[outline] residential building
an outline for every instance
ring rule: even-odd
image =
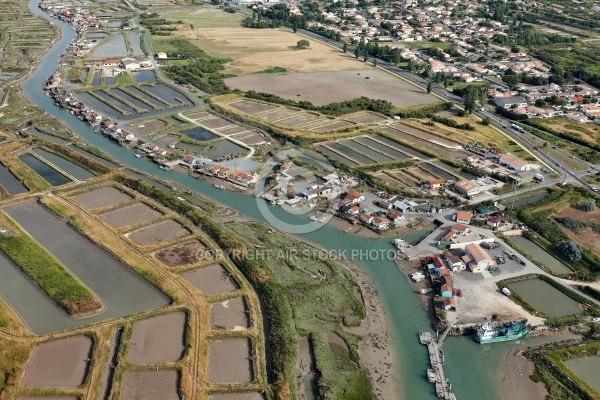
[[[455,216],[455,220],[457,223],[464,224],[469,224],[473,215],[469,212],[463,211],[458,211]]]
[[[382,217],[374,217],[372,222],[375,227],[381,230],[384,230],[389,228],[390,222],[391,221],[386,218]]]
[[[425,186],[429,189],[432,190],[438,189],[443,185],[444,181],[443,179],[430,179],[425,182]]]
[[[373,221],[374,217],[366,213],[362,213],[361,215],[360,213],[360,221],[366,224],[371,224]]]
[[[140,67],[140,63],[136,60],[132,58],[123,58],[125,59],[121,59],[121,63],[126,70],[132,70],[139,69]]]

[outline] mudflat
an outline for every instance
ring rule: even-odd
[[[129,201],[133,198],[128,194],[114,187],[110,186],[111,187],[106,187],[87,192],[74,196],[74,200],[78,202],[88,209],[95,209],[115,205]]]
[[[71,338],[49,342],[42,344],[35,349],[29,361],[26,363],[22,383],[24,387],[46,388],[65,387],[75,387],[80,386],[84,382],[87,370],[88,360],[91,354],[92,343],[91,339],[86,336],[77,336]]]
[[[183,355],[185,347],[185,327],[186,317],[184,312],[178,312],[159,316],[139,321],[134,324],[130,350],[128,358],[130,362],[139,363],[155,363],[174,362],[180,360]]]

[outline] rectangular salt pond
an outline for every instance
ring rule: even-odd
[[[522,298],[529,304],[546,315],[551,318],[558,318],[581,313],[583,310],[579,307],[577,302],[543,280],[537,278],[508,283],[508,287]]]
[[[393,158],[387,156],[374,150],[371,148],[360,143],[353,141],[349,139],[339,142],[344,146],[363,154],[376,161],[381,163],[385,163],[393,161]]]
[[[155,74],[153,70],[147,70],[143,71],[136,71],[131,73],[132,77],[135,82],[143,82],[155,80],[156,78]]]
[[[377,162],[369,158],[360,154],[355,151],[343,146],[339,143],[328,143],[328,147],[352,159],[361,164],[374,164]]]
[[[94,177],[94,174],[78,165],[75,164],[55,154],[39,148],[34,149],[34,151],[37,154],[50,162],[77,179],[84,180],[89,178]]]
[[[132,56],[136,57],[137,56],[144,56],[145,54],[142,50],[140,44],[141,36],[140,38],[140,33],[128,33],[128,40],[129,40],[132,52]]]
[[[55,170],[48,165],[39,160],[30,154],[27,153],[20,156],[19,157],[20,160],[37,173],[49,183],[53,186],[59,186],[71,182],[71,180],[66,177]]]
[[[584,358],[584,357],[568,360],[564,362],[567,367],[593,389],[597,392],[600,392],[600,356],[591,355]]]
[[[570,273],[571,271],[568,267],[555,258],[535,243],[522,236],[514,236],[510,238],[513,242],[536,260],[544,265],[553,271],[557,273]]]
[[[148,283],[102,248],[91,241],[37,202],[32,201],[8,206],[2,210],[13,219],[31,236],[44,247],[102,300],[106,308],[103,313],[86,318],[72,319],[51,300],[14,264],[0,253],[0,268],[4,279],[0,279],[0,294],[25,322],[30,326],[34,333],[44,334],[86,325],[110,318],[118,318],[161,307],[170,303],[169,298],[156,288]]]
[[[325,147],[321,146],[315,146],[315,149],[330,158],[330,159],[338,161],[344,164],[349,166],[353,166],[353,167],[358,165],[357,163],[338,154]]]
[[[185,96],[181,93],[163,84],[156,84],[155,86],[151,86],[147,85],[142,86],[143,89],[168,102],[172,104],[177,104],[181,103],[185,104],[189,104],[189,102]]]
[[[0,185],[11,195],[15,195],[21,193],[25,193],[29,190],[6,168],[0,164]]]
[[[101,71],[95,71],[93,76],[92,79],[92,86],[100,86],[101,82]]]
[[[123,57],[127,56],[127,49],[124,37],[119,33],[118,35],[99,45],[95,48],[93,52],[92,57],[97,58],[104,58],[115,57],[113,58]]]
[[[200,141],[207,141],[212,140],[218,137],[218,136],[202,128],[198,127],[199,128],[188,129],[190,130],[181,131],[180,133],[192,139]]]

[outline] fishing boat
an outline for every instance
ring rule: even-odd
[[[427,373],[428,381],[431,383],[435,383],[436,381],[436,377],[435,373],[433,369],[427,369]]]
[[[439,352],[442,365],[443,364],[445,359],[445,355],[442,349],[440,347]]]
[[[481,344],[497,342],[514,340],[522,338],[527,335],[529,331],[528,327],[521,321],[504,324],[496,328],[489,323],[489,322],[482,325],[478,326],[476,334],[474,336],[474,340]]]
[[[448,390],[451,390],[452,386],[452,384],[449,378],[447,378],[446,381],[446,386]]]

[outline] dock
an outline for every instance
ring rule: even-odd
[[[419,332],[419,339],[422,345],[426,345],[428,349],[431,367],[427,375],[429,379],[431,371],[433,371],[430,381],[435,385],[438,398],[446,400],[456,400],[456,396],[450,391],[451,389],[446,386],[446,378],[443,367],[444,361],[444,357],[441,348],[444,339],[447,335],[451,328],[449,325],[438,341],[436,340],[430,332]]]

